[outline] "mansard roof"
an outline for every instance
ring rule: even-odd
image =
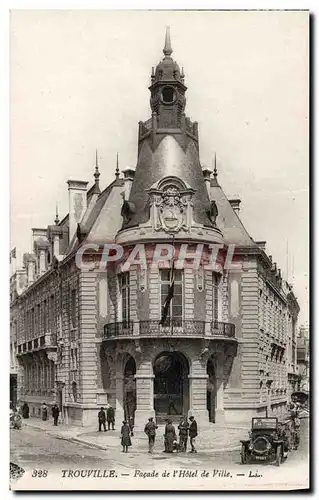
[[[258,248],[258,246],[249,234],[241,220],[231,205],[229,200],[220,185],[216,182],[214,182],[210,189],[211,191],[211,199],[216,202],[218,210],[218,214],[216,222],[223,235],[226,244],[234,244],[238,246],[248,246]]]

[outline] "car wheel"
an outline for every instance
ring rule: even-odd
[[[247,462],[247,454],[245,446],[243,445],[241,449],[241,464],[246,464]]]
[[[282,455],[281,450],[281,446],[277,446],[276,453],[276,466],[280,466],[281,465]]]

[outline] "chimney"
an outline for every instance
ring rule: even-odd
[[[258,247],[262,250],[265,251],[266,249],[266,241],[257,241],[255,242]]]
[[[72,180],[68,180],[69,202],[69,241],[70,243],[76,233],[77,228],[77,224],[82,220],[83,216],[86,211],[87,207],[87,189],[88,181]]]
[[[122,172],[124,176],[124,199],[127,201],[129,198],[131,189],[135,174],[135,170],[129,167],[123,170],[122,171]]]
[[[210,197],[210,193],[211,181],[211,177],[212,171],[206,168],[202,170],[206,186],[208,193],[209,199]]]
[[[35,268],[36,260],[34,255],[32,254],[24,254],[23,259],[23,264],[27,271],[27,278],[28,286],[32,284],[34,282],[35,278]]]
[[[231,199],[229,199],[229,203],[230,203],[234,211],[238,214],[240,210],[241,199],[240,201],[239,197],[235,197]]]

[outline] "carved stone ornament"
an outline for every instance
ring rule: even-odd
[[[170,233],[175,233],[181,230],[190,231],[192,220],[192,198],[195,191],[191,188],[186,186],[183,182],[176,178],[166,178],[149,190],[151,210],[151,220],[154,231],[164,231]]]

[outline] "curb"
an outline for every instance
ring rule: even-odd
[[[76,437],[72,437],[62,436],[51,431],[49,431],[51,436],[55,438],[67,441],[81,444],[85,445],[94,449],[98,449],[104,451],[108,451],[115,446],[109,447],[102,446]],[[238,446],[230,448],[219,448],[215,449],[207,448],[200,448],[199,452],[200,451],[213,453],[230,452],[239,451],[242,447]],[[47,430],[30,424],[24,424],[28,427],[45,432]],[[135,453],[132,449],[132,452]]]

